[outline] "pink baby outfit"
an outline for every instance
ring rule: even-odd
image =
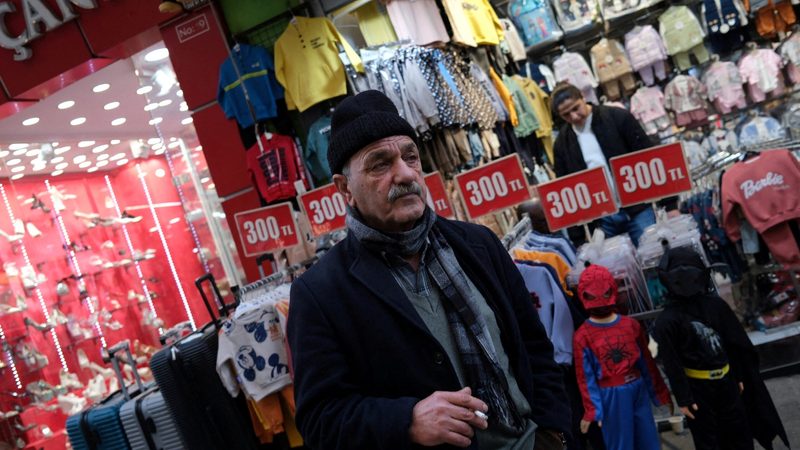
[[[557,81],[566,81],[580,89],[587,101],[595,104],[599,104],[595,89],[598,85],[598,81],[595,78],[592,71],[586,61],[580,54],[572,52],[566,52],[553,62],[553,70]]]
[[[664,97],[661,91],[656,85],[652,87],[642,87],[632,96],[630,111],[639,121],[643,126],[647,134],[654,135],[670,126],[670,122],[668,114],[664,107]]]
[[[446,43],[450,40],[435,0],[392,0],[386,6],[389,17],[398,39],[403,40],[407,39],[418,45],[423,46],[439,42]]]
[[[650,25],[645,26],[637,26],[625,35],[625,48],[629,58],[633,70],[637,71],[644,82],[648,86],[654,85],[654,76],[663,81],[666,77],[666,71],[665,62],[668,56],[666,49],[659,33]]]
[[[767,95],[778,96],[784,94],[784,81],[781,72],[784,63],[780,56],[772,50],[766,49],[756,49],[743,56],[739,62],[738,67],[742,80],[747,83],[748,88],[748,92],[753,102],[760,102],[766,99]]]
[[[676,116],[676,125],[681,126],[689,125],[694,122],[699,122],[707,119],[706,103],[705,99],[706,95],[706,89],[704,85],[694,77],[685,75],[679,75],[672,80],[666,87],[664,93],[665,98],[664,103],[665,108],[673,111]]]
[[[738,69],[734,63],[730,62],[718,62],[712,64],[707,71],[703,74],[702,79],[707,91],[708,99],[712,101],[716,110],[720,113],[725,114],[730,113],[735,108],[742,109],[747,106],[744,90],[742,86],[743,82]]]

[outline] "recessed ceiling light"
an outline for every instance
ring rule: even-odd
[[[86,122],[86,118],[84,117],[78,117],[74,119],[73,118],[70,122],[70,125],[74,126],[78,126],[83,124]]]
[[[98,169],[98,167],[92,167],[87,170],[87,173],[92,173],[97,171]]]
[[[157,117],[152,119],[148,122],[149,124],[150,125],[156,125],[162,122],[163,120],[163,118],[161,117]]]
[[[15,156],[19,156],[23,155],[27,153],[27,150],[25,149],[21,149],[17,150],[12,153],[14,157]]]
[[[28,157],[33,157],[37,156],[40,152],[40,149],[33,149],[31,150],[26,152],[25,155]]]
[[[81,141],[78,143],[78,147],[83,148],[89,147],[94,145],[97,142],[89,140],[88,140],[86,141]]]
[[[11,168],[11,172],[13,173],[17,173],[21,172],[25,170],[25,166],[19,166]]]
[[[111,157],[110,158],[111,161],[116,161],[126,157],[126,153],[122,152],[116,154]]]
[[[181,88],[180,90],[176,91],[176,95],[179,97],[183,97],[184,94]]]
[[[19,173],[10,177],[12,181],[13,180],[17,180],[20,179],[25,176],[24,175],[23,173]]]
[[[121,140],[117,139],[114,139],[110,141],[111,146],[112,145],[117,145],[121,143]]]
[[[60,147],[55,149],[54,152],[56,155],[60,155],[69,151],[70,149],[71,151],[71,146],[63,146],[65,147]]]
[[[162,147],[162,148],[159,149],[155,151],[154,152],[155,155],[161,155],[165,153],[166,149]]]
[[[75,105],[75,101],[71,100],[67,100],[62,102],[57,105],[58,109],[63,110],[70,108]]]
[[[147,140],[147,144],[150,145],[155,145],[161,143],[161,139],[159,138],[151,138]]]
[[[122,117],[118,118],[117,118],[111,121],[111,125],[114,126],[118,126],[123,124],[126,122],[126,118]]]
[[[192,117],[188,117],[184,119],[181,122],[182,125],[188,125],[192,123],[193,122],[193,118]]]
[[[166,146],[171,149],[171,148],[175,148],[179,146],[180,144],[181,143],[177,141],[176,142],[172,142]]]
[[[128,163],[130,161],[127,159],[122,159],[116,162],[117,166],[122,166]]]
[[[25,126],[31,126],[36,124],[41,120],[37,117],[33,117],[23,120],[22,125]]]
[[[144,111],[148,111],[148,112],[156,109],[160,106],[159,105],[158,103],[149,103],[144,107]]]
[[[97,161],[96,167],[103,167],[109,164],[109,161],[99,161],[98,163]]]
[[[62,174],[63,174],[63,170],[56,170],[52,172],[51,171],[51,176],[56,177],[54,176],[58,176]]]
[[[74,164],[78,164],[83,162],[87,159],[86,155],[77,155],[72,160]]]
[[[110,84],[106,83],[102,83],[97,85],[92,88],[93,92],[98,93],[103,92],[109,89],[110,88]]]
[[[58,164],[55,166],[56,170],[61,170],[66,169],[69,165],[69,163],[65,162]]]
[[[168,105],[172,104],[172,100],[170,99],[165,99],[158,103],[158,106],[163,107],[170,106]]]
[[[145,61],[150,62],[154,62],[162,60],[169,56],[169,51],[165,48],[160,48],[149,52],[144,56]]]
[[[171,142],[173,142],[177,141],[177,138],[176,137],[172,137],[168,140]]]
[[[160,178],[163,178],[166,174],[165,170],[161,168],[159,168],[155,170],[155,175]]]
[[[45,163],[41,163],[37,161],[31,167],[33,171],[41,171],[45,169],[47,167]]]
[[[10,153],[10,152],[6,150],[2,150],[1,152],[0,150],[0,158],[4,158],[8,156]]]
[[[78,167],[84,169],[89,167],[92,166],[92,162],[90,161],[84,161],[79,164]]]
[[[13,143],[8,146],[9,150],[16,150],[26,148],[30,147],[29,146],[29,144],[25,143]]]
[[[97,158],[98,161],[103,161],[109,158],[111,156],[109,155],[104,153],[104,154],[99,155]]]
[[[92,153],[96,153],[95,154],[104,152],[106,150],[109,148],[109,145],[105,144],[103,144],[93,148]]]
[[[60,163],[64,161],[64,157],[59,156],[52,159],[50,161],[51,164],[56,164]]]
[[[114,102],[110,102],[105,105],[104,104],[104,109],[107,110],[112,110],[117,108],[120,106],[120,102],[116,101],[112,101]]]
[[[139,88],[136,92],[137,94],[142,95],[146,94],[152,91],[153,90],[153,86],[147,85]]]
[[[21,161],[22,160],[18,158],[14,158],[6,162],[7,165],[11,166],[19,164]]]
[[[199,146],[196,146],[194,150],[198,152],[202,151],[203,149],[202,145],[197,145]]]
[[[201,178],[200,182],[204,184],[210,181],[212,179],[209,177],[204,177],[202,178]]]
[[[182,112],[188,111],[188,106],[186,102],[182,102],[179,109],[180,109],[181,113]]]

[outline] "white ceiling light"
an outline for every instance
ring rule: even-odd
[[[121,140],[117,139],[114,139],[110,141],[111,146],[112,145],[117,145],[121,143]]]
[[[160,178],[163,178],[166,174],[165,170],[161,168],[159,168],[155,170],[155,175]]]
[[[29,146],[29,144],[25,143],[13,143],[8,146],[9,150],[16,150],[26,148],[30,147]]]
[[[12,153],[14,157],[15,156],[19,156],[23,155],[27,153],[27,150],[25,149],[21,149],[17,150]]]
[[[157,103],[148,103],[144,108],[144,110],[149,112],[150,111],[157,109],[159,106],[159,104]]]
[[[35,161],[32,166],[32,170],[35,171],[40,171],[44,170],[47,167],[45,163],[37,161]]]
[[[161,117],[157,117],[152,119],[148,122],[149,124],[150,125],[156,125],[162,122],[163,120],[163,118]]]
[[[151,138],[147,140],[147,144],[150,145],[155,145],[161,143],[161,139],[159,138]]]
[[[13,173],[17,173],[21,172],[25,170],[25,166],[19,166],[11,168],[11,172]]]
[[[174,148],[178,147],[180,144],[180,142],[176,141],[174,142],[172,142],[166,146],[171,149]]]
[[[77,155],[72,160],[74,164],[79,164],[83,162],[87,159],[86,155]]]
[[[78,117],[74,119],[73,118],[70,122],[70,125],[74,126],[78,126],[83,124],[86,122],[86,118],[84,117]]]
[[[98,167],[92,167],[87,170],[88,173],[92,173],[97,171],[98,169]]]
[[[62,170],[66,169],[69,165],[66,161],[55,166],[56,170]]]
[[[202,151],[203,149],[202,145],[197,145],[199,146],[196,146],[194,150],[198,152]]]
[[[62,174],[63,174],[63,170],[56,170],[52,172],[51,171],[51,176],[56,177],[54,176],[58,176]]]
[[[103,161],[109,158],[110,156],[110,155],[103,153],[105,154],[102,154],[97,157],[97,161]]]
[[[92,88],[93,92],[98,93],[103,92],[109,89],[110,88],[110,84],[106,83],[102,83],[97,85]]]
[[[24,175],[23,173],[19,173],[12,176],[11,175],[11,180],[16,180],[20,179],[25,176]]]
[[[182,102],[179,109],[180,109],[181,112],[185,112],[188,111],[188,106],[186,102]]]
[[[182,125],[188,125],[192,123],[193,122],[193,118],[192,117],[188,117],[184,119],[181,122]]]
[[[177,141],[177,138],[176,137],[172,137],[168,140],[171,142],[173,142]]]
[[[99,161],[98,163],[97,161],[96,167],[99,167],[97,168],[103,167],[109,164],[109,161]]]
[[[58,109],[63,110],[70,108],[75,105],[75,101],[71,100],[67,100],[62,102],[57,105]]]
[[[114,102],[107,103],[104,107],[105,110],[112,110],[117,108],[120,106],[120,102],[116,101],[112,101]]]
[[[176,92],[176,95],[179,97],[183,97],[184,93],[183,93],[182,89]]]
[[[158,106],[163,107],[170,106],[168,105],[172,104],[172,100],[170,99],[167,99],[163,100],[158,103]]]
[[[122,152],[116,154],[111,157],[110,158],[111,161],[116,161],[126,157],[126,153]]]
[[[92,153],[96,153],[95,154],[104,152],[106,150],[109,148],[109,145],[105,144],[103,144],[93,148]]]
[[[148,85],[138,88],[136,92],[139,95],[143,95],[148,93],[152,91],[153,87],[154,86]]]
[[[83,148],[89,147],[94,145],[97,142],[89,140],[87,141],[81,141],[78,143],[78,147]]]
[[[11,166],[19,164],[21,161],[22,160],[18,158],[14,158],[6,162],[7,165]]]
[[[122,117],[118,118],[117,118],[111,121],[111,125],[114,126],[118,126],[123,124],[126,122],[126,118]]]
[[[6,150],[2,150],[1,152],[0,150],[0,158],[4,158],[8,156],[10,153],[10,152]]]
[[[25,155],[28,157],[33,157],[38,156],[39,152],[40,154],[40,149],[33,149],[31,150],[26,152]]]
[[[71,151],[71,146],[63,146],[65,147],[60,147],[55,149],[54,152],[56,155],[60,155],[69,151],[70,149]]]
[[[37,117],[33,117],[23,120],[22,125],[25,126],[31,126],[36,124],[41,120]]]
[[[89,167],[92,166],[92,162],[90,161],[84,161],[79,164],[78,167],[84,169]]]
[[[166,149],[162,147],[162,148],[159,149],[155,151],[154,152],[155,155],[161,155],[165,153]]]
[[[169,51],[165,48],[161,48],[154,50],[147,53],[144,58],[146,62],[154,62],[162,60],[169,56]]]
[[[116,162],[117,166],[122,166],[128,163],[130,161],[127,159],[122,159]]]
[[[51,164],[56,164],[60,163],[64,161],[64,157],[59,156],[52,159],[50,161]]]

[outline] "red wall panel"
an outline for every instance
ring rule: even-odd
[[[242,190],[251,186],[249,173],[246,166],[245,150],[241,142],[237,125],[233,120],[228,120],[219,105],[215,103],[209,107],[193,114],[194,125],[199,139],[203,147],[203,152],[216,187],[218,194],[223,197]]]
[[[240,212],[258,208],[262,205],[255,190],[250,191],[226,201],[222,203],[223,208],[232,234],[234,238],[239,256],[243,266],[248,282],[254,281],[260,278],[257,267],[255,263],[255,258],[249,258],[244,256],[245,253],[241,244],[241,238],[237,229],[234,216]]]
[[[78,20],[94,54],[109,57],[123,57],[128,55],[117,54],[112,49],[122,42],[137,36],[149,28],[155,27],[174,16],[160,13],[156,2],[144,2],[132,0],[123,1],[99,0],[97,8],[90,10],[79,10],[80,16]]]

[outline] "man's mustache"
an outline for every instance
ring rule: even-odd
[[[411,194],[415,194],[421,197],[423,192],[422,188],[419,183],[413,182],[409,184],[393,185],[390,189],[388,196],[388,200],[390,203],[405,195]]]

